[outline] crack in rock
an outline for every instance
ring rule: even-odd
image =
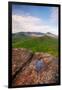
[[[58,83],[58,79],[59,75],[58,70],[58,59],[55,57],[47,53],[40,52],[32,53],[32,51],[22,48],[16,49],[18,48],[13,48],[12,51],[12,87],[14,87],[20,85],[27,85],[42,84],[47,84],[54,83]],[[39,72],[36,71],[36,63],[39,59],[39,62],[42,62],[42,69],[41,67]]]

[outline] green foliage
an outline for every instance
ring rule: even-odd
[[[51,54],[55,56],[58,56],[58,40],[55,38],[50,37],[46,36],[42,37],[34,37],[26,36],[22,36],[18,35],[20,36],[12,36],[12,47],[15,48],[25,48],[30,49],[34,52],[46,52]]]

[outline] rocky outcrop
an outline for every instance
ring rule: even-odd
[[[31,51],[28,52],[27,50],[22,48],[20,49],[15,48],[15,49],[12,50],[12,76],[13,78],[15,74],[28,62],[26,61],[29,61],[32,56],[33,55]]]
[[[34,53],[33,53],[30,51],[26,49],[20,49],[14,48],[12,51],[12,78],[13,76],[12,84],[13,88],[14,86],[23,85],[27,85],[42,84],[47,84],[58,83],[58,59],[49,54],[40,52]],[[38,72],[36,70],[36,66],[35,68],[36,64],[35,66],[37,60],[39,59],[41,61],[42,59],[44,63],[44,67]]]

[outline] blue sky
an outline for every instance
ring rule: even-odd
[[[58,20],[58,10],[57,7],[48,7],[48,6],[30,6],[30,5],[14,5],[14,4],[12,5],[12,14],[14,16],[16,15],[16,16],[21,16],[17,18],[20,18],[22,20],[22,22],[24,22],[22,18],[24,17],[25,19],[28,19],[30,17],[39,19],[38,22],[40,22],[40,24],[43,24],[43,27],[45,24],[46,26],[53,27],[55,29],[55,31],[53,31],[51,30],[53,33],[55,33],[55,34],[59,34],[57,33],[56,29],[58,29],[58,21],[57,20]],[[27,20],[25,20],[25,24],[27,25],[29,22],[31,18],[28,21]],[[44,30],[44,32],[49,32],[49,30],[46,31]],[[20,23],[20,25],[21,25],[21,21],[17,22]],[[42,30],[40,28],[41,32],[43,32],[43,30]],[[19,26],[20,28],[19,29],[23,26],[21,26],[21,27]],[[30,24],[32,24],[33,21]],[[36,25],[34,27],[38,24],[36,23]],[[34,31],[34,29],[31,30]],[[17,19],[16,21],[18,21]],[[27,24],[26,22],[28,22]],[[14,21],[15,21],[15,20]],[[36,20],[35,21],[36,21]],[[39,21],[40,20],[40,21]],[[15,23],[15,22],[14,22]],[[24,24],[24,23],[23,24]],[[39,23],[38,23],[39,24]],[[16,25],[17,26],[17,25]],[[41,25],[42,26],[42,25]],[[15,27],[15,26],[14,26]],[[23,31],[23,30],[22,30]],[[56,31],[56,32],[55,31]]]
[[[13,4],[12,9],[13,14],[22,15],[26,14],[30,14],[31,16],[38,17],[41,19],[42,18],[48,23],[47,21],[49,21],[51,12],[51,7],[39,6],[37,8],[37,6],[23,5],[14,5]]]

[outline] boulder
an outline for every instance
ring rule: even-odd
[[[49,84],[56,83],[57,85],[59,77],[58,68],[59,64],[58,66],[58,59],[55,57],[47,53],[39,52],[33,53],[30,51],[26,49],[16,49],[14,48],[12,52],[12,75],[15,75],[15,77],[13,77],[12,84],[13,87],[20,85],[20,86],[23,85],[28,85],[43,84]],[[38,73],[36,70],[36,63],[39,58],[40,63],[41,62],[43,62],[44,65],[43,66]],[[15,72],[20,71],[17,73]]]
[[[33,54],[32,52],[22,48],[16,49],[18,48],[14,48],[13,50],[12,48],[12,78],[16,73],[17,71],[18,73],[19,69],[21,69],[25,64],[26,62],[27,64],[28,59],[29,61]]]

